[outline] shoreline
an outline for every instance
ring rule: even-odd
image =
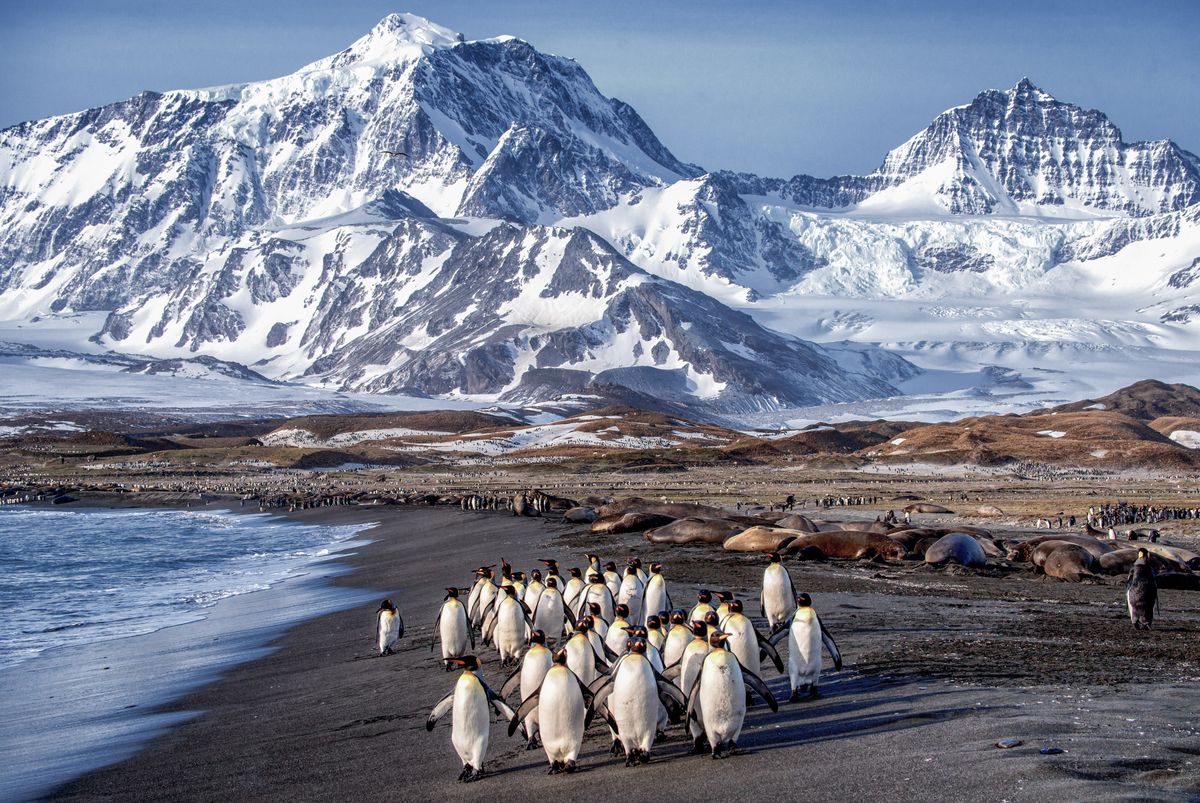
[[[219,680],[231,667],[261,658],[271,651],[265,645],[299,620],[356,604],[366,592],[334,587],[331,579],[353,571],[343,560],[369,543],[369,525],[352,535],[327,543],[328,552],[291,568],[285,576],[272,578],[266,588],[235,593],[195,610],[195,618],[165,624],[152,630],[75,645],[53,645],[0,671],[6,686],[5,700],[0,700],[0,743],[12,769],[0,782],[5,799],[33,799],[89,772],[128,758],[171,727],[199,713],[184,711],[165,713],[161,709],[196,689]],[[70,506],[81,512],[112,510],[175,510],[191,513],[261,513],[218,504],[193,506],[108,504],[95,499]],[[370,516],[357,521],[331,522],[328,526],[370,524]],[[34,508],[70,512],[61,506],[30,505]],[[70,732],[70,747],[64,750],[61,739]]]
[[[385,589],[400,606],[408,630],[397,655],[374,659],[370,641],[374,601],[301,621],[269,642],[270,655],[232,668],[220,678],[157,710],[164,715],[203,711],[167,730],[130,758],[59,786],[50,799],[84,801],[115,799],[194,800],[296,797],[315,800],[350,795],[364,800],[421,799],[475,800],[480,796],[544,793],[576,799],[608,799],[615,788],[631,799],[659,799],[660,784],[687,783],[695,799],[726,799],[745,791],[745,783],[803,791],[810,800],[883,799],[1147,799],[1188,801],[1200,797],[1200,763],[1193,752],[1200,734],[1200,709],[1188,683],[1123,674],[1104,680],[1057,674],[1050,662],[1028,678],[991,679],[998,667],[966,662],[966,676],[932,677],[930,645],[948,629],[970,629],[982,615],[1008,619],[1039,603],[1054,616],[1070,609],[1107,622],[1113,614],[1093,601],[1112,589],[1043,588],[1023,579],[983,589],[988,595],[1007,588],[1012,599],[963,595],[957,584],[936,578],[928,593],[908,595],[876,578],[876,567],[789,566],[813,597],[847,657],[847,668],[824,678],[821,698],[772,713],[757,705],[748,717],[740,756],[722,763],[687,756],[679,735],[657,746],[650,766],[631,771],[607,756],[607,734],[589,730],[577,775],[546,777],[544,753],[528,751],[493,725],[485,777],[476,784],[460,785],[447,721],[426,734],[423,719],[454,681],[430,650],[431,625],[445,585],[465,582],[474,566],[504,558],[528,568],[541,556],[575,559],[596,538],[552,521],[433,508],[392,508],[381,513],[373,542],[346,558],[350,571],[331,580],[335,587]],[[686,600],[703,578],[714,578],[740,593],[762,569],[752,558],[728,556],[714,562],[711,549],[658,549],[635,536],[617,536],[597,545],[606,556],[665,555],[673,591]],[[1151,638],[1191,638],[1197,620],[1193,604],[1164,623]],[[494,686],[504,677],[491,649],[479,647],[485,674]],[[877,660],[896,644],[910,652],[904,662]],[[765,679],[778,696],[786,697],[786,680],[770,672]],[[996,748],[997,740],[1016,737],[1025,743],[1011,751]],[[1035,633],[1007,641],[1043,647]],[[344,509],[297,512],[338,518]],[[1058,747],[1065,753],[1042,756],[1042,747]],[[1071,647],[1067,660],[1089,660]]]

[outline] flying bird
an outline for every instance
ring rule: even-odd
[[[400,156],[408,158],[408,153],[398,151],[384,150],[384,153],[394,157]]]

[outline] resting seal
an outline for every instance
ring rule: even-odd
[[[903,509],[904,512],[912,513],[933,514],[953,514],[952,510],[936,504],[922,502],[906,505]]]
[[[1097,558],[1114,550],[1113,546],[1086,535],[1064,533],[1060,535],[1037,536],[1023,541],[1010,544],[1007,555],[1009,559],[1014,561],[1029,562],[1033,551],[1039,545],[1047,541],[1061,541],[1082,547]]]
[[[676,520],[668,524],[645,531],[645,539],[653,543],[666,544],[686,544],[697,543],[721,545],[729,538],[741,532],[746,528],[742,524],[721,519],[711,519],[696,517],[689,517]]]
[[[1056,548],[1046,559],[1042,568],[1047,576],[1074,582],[1079,582],[1085,577],[1095,577],[1096,559],[1085,548],[1072,543],[1065,543]]]
[[[948,562],[952,562],[969,567],[977,567],[986,565],[987,557],[979,542],[971,535],[963,533],[952,533],[942,537],[926,550],[924,557],[925,563],[937,565]]]
[[[744,552],[775,552],[779,551],[797,536],[807,534],[796,530],[789,530],[760,526],[756,526],[745,530],[725,541],[723,545],[724,550]]]
[[[652,513],[634,512],[599,518],[592,523],[590,532],[597,533],[613,534],[639,532],[669,524],[675,520],[671,517]]]
[[[574,523],[584,524],[588,524],[596,521],[598,517],[594,509],[590,507],[573,507],[565,512],[563,516],[564,520]]]
[[[786,550],[788,554],[798,554],[805,558],[816,557],[851,559],[870,558],[878,556],[890,561],[903,561],[908,553],[905,547],[888,537],[877,533],[848,531],[802,533],[798,535],[787,545]]]

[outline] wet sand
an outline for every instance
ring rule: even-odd
[[[546,792],[575,799],[729,798],[768,790],[779,799],[1200,800],[1200,595],[1165,591],[1160,624],[1148,634],[1135,633],[1124,617],[1121,584],[1078,585],[1036,581],[1022,576],[980,576],[874,564],[788,564],[799,588],[808,591],[846,656],[846,669],[823,676],[822,697],[772,713],[761,704],[750,709],[739,755],[721,762],[689,755],[676,727],[648,766],[632,769],[609,757],[607,731],[593,725],[576,775],[547,777],[544,752],[527,752],[495,724],[484,779],[468,786],[455,782],[460,767],[449,740],[449,718],[428,734],[423,725],[430,708],[455,682],[430,651],[431,626],[446,585],[468,583],[472,567],[506,558],[517,567],[532,567],[537,557],[557,556],[566,567],[581,562],[585,546],[617,560],[632,552],[662,557],[676,604],[684,603],[701,583],[754,600],[763,559],[710,549],[653,547],[636,536],[593,537],[570,525],[445,508],[350,508],[306,510],[292,515],[312,523],[383,522],[363,536],[375,541],[340,560],[355,570],[333,580],[335,585],[374,590],[399,602],[408,630],[397,656],[373,657],[373,604],[317,617],[292,628],[273,643],[274,652],[163,708],[161,713],[200,712],[130,759],[67,784],[52,796],[59,800],[468,799]],[[497,687],[505,675],[491,649],[481,648],[487,678]],[[765,678],[778,697],[787,698],[787,679],[768,671]],[[1007,751],[994,745],[1008,737],[1025,743]],[[1061,755],[1041,755],[1042,747],[1061,747]]]

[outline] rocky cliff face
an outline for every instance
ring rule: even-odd
[[[161,357],[206,355],[248,365],[269,376],[355,390],[521,398],[614,383],[725,409],[756,409],[893,394],[915,368],[873,347],[823,347],[765,329],[756,320],[762,299],[783,307],[808,295],[901,297],[1010,290],[1038,283],[1059,265],[1106,258],[1133,244],[1199,230],[1200,161],[1170,142],[1126,143],[1104,115],[1058,101],[1025,81],[945,112],[866,176],[777,179],[702,170],[675,157],[627,104],[600,94],[580,65],[510,37],[473,41],[413,15],[391,15],[348,49],[275,80],[203,90],[147,93],[121,103],[0,131],[0,320],[58,311],[110,312],[98,339],[116,349]],[[1010,215],[1080,219],[1066,227],[1007,219]],[[800,332],[807,324],[776,315],[764,319]],[[1196,254],[1163,267],[1178,276]]]

